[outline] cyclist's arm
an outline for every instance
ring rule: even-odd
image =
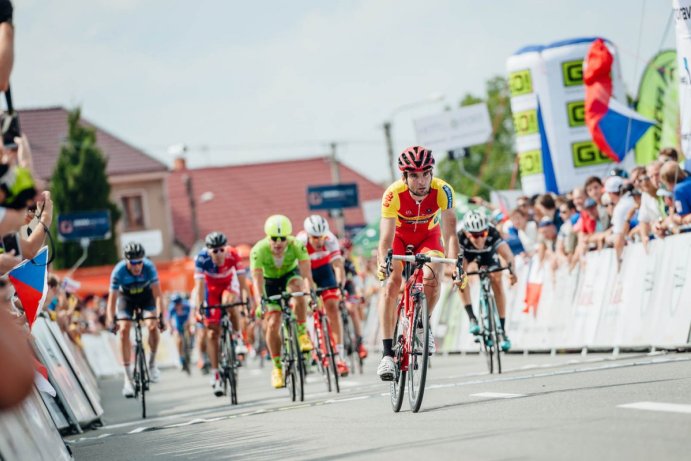
[[[338,285],[341,286],[345,283],[346,278],[345,273],[344,261],[343,258],[339,258],[332,261],[332,266],[334,269],[336,280]]]
[[[298,265],[299,271],[305,283],[304,287],[305,291],[309,291],[316,286],[313,280],[312,276],[311,265],[310,260],[299,260]]]
[[[108,296],[106,312],[107,318],[107,324],[112,325],[115,317],[116,301],[117,303],[118,292],[111,288],[109,291]]]
[[[241,301],[247,298],[248,293],[247,292],[246,281],[246,277],[244,272],[240,273],[240,272],[236,275],[238,276],[238,280],[240,287],[240,301]]]
[[[378,263],[380,267],[384,265],[388,250],[392,248],[393,241],[396,227],[396,218],[388,218],[382,217],[380,221],[380,237],[378,251]]]
[[[156,310],[156,316],[157,318],[165,313],[163,303],[163,298],[160,283],[156,282],[151,285],[152,292],[155,300]]]
[[[252,272],[255,296],[255,302],[256,306],[261,306],[261,297],[264,290],[264,279],[263,270],[260,268],[254,268]]]
[[[199,311],[202,307],[205,290],[205,283],[203,278],[195,278],[195,298],[194,303],[195,301],[195,306]]]
[[[501,242],[497,248],[497,252],[504,261],[511,267],[510,272],[513,273],[515,266],[515,262],[513,253],[509,246],[507,242]]]
[[[445,250],[447,258],[455,258],[459,254],[460,248],[456,231],[457,221],[455,211],[453,208],[442,210],[441,217],[441,227]]]

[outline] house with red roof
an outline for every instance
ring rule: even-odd
[[[170,172],[166,165],[86,119],[82,116],[81,123],[96,130],[97,144],[107,159],[107,173],[111,187],[111,198],[121,209],[123,213],[115,231],[121,244],[131,240],[138,240],[145,244],[149,253],[156,247],[160,247],[160,253],[153,259],[165,260],[173,258],[173,240],[172,223],[168,199],[166,182]],[[18,110],[22,130],[27,136],[31,145],[35,172],[41,178],[47,181],[51,178],[62,146],[68,135],[68,111],[62,107],[48,107],[36,109]]]
[[[307,216],[316,213],[309,210],[307,202],[307,186],[331,184],[332,160],[328,156],[307,159],[192,169],[187,169],[183,159],[178,159],[167,183],[176,246],[187,254],[208,233],[214,231],[224,232],[232,245],[252,245],[264,236],[263,228],[266,218],[273,214],[284,214],[291,220],[295,234],[302,228],[302,223]],[[373,200],[380,201],[384,191],[383,187],[339,162],[340,183],[357,183],[360,204]],[[365,225],[365,217],[361,207],[344,210],[345,226]],[[330,226],[335,229],[334,222],[330,218]],[[320,212],[323,216],[328,217],[327,212]]]

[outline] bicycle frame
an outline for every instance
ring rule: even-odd
[[[401,316],[402,310],[405,316],[408,320],[408,328],[404,333],[404,337],[395,338],[395,341],[399,344],[402,349],[402,361],[399,365],[401,371],[407,372],[409,367],[410,355],[412,351],[409,339],[413,337],[413,329],[414,307],[416,299],[424,292],[423,277],[423,269],[419,266],[414,269],[412,274],[407,278],[401,299],[398,304],[396,311],[397,319]]]

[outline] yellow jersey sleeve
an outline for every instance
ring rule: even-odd
[[[455,207],[454,196],[454,190],[449,184],[444,181],[440,179],[435,177],[432,182],[432,187],[438,190],[437,195],[437,203],[441,211],[442,210],[451,209]]]
[[[382,218],[398,218],[398,211],[400,207],[400,201],[398,192],[400,187],[399,182],[401,181],[398,181],[387,188],[382,198],[382,203],[381,214]]]

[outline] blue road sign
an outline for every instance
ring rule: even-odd
[[[85,239],[96,240],[101,240],[109,238],[111,234],[111,222],[109,210],[98,210],[100,211],[79,212],[60,214],[58,216],[58,232],[60,241],[68,241]]]
[[[314,186],[308,186],[307,191],[307,201],[310,210],[323,210],[359,207],[358,187],[356,183],[350,183],[348,184],[338,184]]]

